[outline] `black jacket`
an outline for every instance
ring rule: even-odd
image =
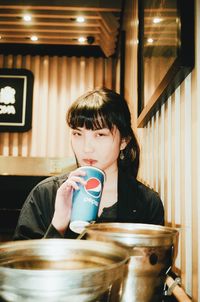
[[[16,240],[46,238],[58,238],[62,237],[60,234],[51,224],[54,212],[55,199],[57,190],[62,183],[67,179],[67,174],[57,176],[49,177],[42,181],[33,188],[26,200],[21,211],[13,239]],[[164,225],[164,211],[163,204],[159,196],[156,192],[132,177],[127,175],[123,172],[119,172],[118,183],[117,217],[116,222],[144,223],[151,224]],[[76,238],[77,235],[68,229],[64,237],[67,238]]]

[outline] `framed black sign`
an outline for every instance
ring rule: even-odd
[[[0,69],[0,132],[24,132],[30,130],[32,125],[32,107],[33,87],[34,77],[31,71],[24,69]]]
[[[150,119],[193,69],[194,65],[194,0],[138,0],[139,35],[138,54],[138,118],[137,123],[138,127],[144,127]]]

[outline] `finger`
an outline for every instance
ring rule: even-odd
[[[73,189],[78,190],[79,188],[79,187],[76,181],[74,181],[71,179],[68,180],[62,185],[66,188],[64,189],[70,190],[68,189]]]
[[[65,188],[72,188],[76,190],[80,189],[79,188],[79,185],[83,185],[83,186],[88,182],[86,181],[82,178],[77,176],[74,176],[70,178],[63,184],[67,187]]]
[[[73,176],[85,176],[86,174],[86,172],[85,171],[80,169],[77,169],[73,171],[69,174],[69,178]]]
[[[85,186],[87,182],[83,177],[72,175],[66,180],[66,184],[67,184],[72,181],[77,183],[79,185],[80,184],[84,186],[84,184]]]

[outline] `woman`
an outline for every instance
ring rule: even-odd
[[[71,129],[71,144],[77,163],[77,167],[88,165],[94,166],[103,170],[106,174],[106,179],[103,190],[97,222],[123,222],[157,224],[164,225],[164,211],[162,202],[158,194],[137,180],[137,176],[139,165],[139,147],[135,136],[131,127],[131,118],[127,103],[120,95],[111,90],[104,88],[86,93],[77,99],[68,110],[67,117],[67,123]],[[80,184],[86,184],[83,178],[84,172],[76,169],[68,175],[64,175],[49,177],[38,184],[30,193],[22,208],[14,236],[14,240],[25,239],[50,238],[76,238],[78,235],[69,230],[72,202],[72,196],[73,190],[77,190]]]

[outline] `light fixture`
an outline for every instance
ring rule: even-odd
[[[85,18],[82,16],[78,16],[76,19],[76,20],[78,23],[82,23],[85,22]]]
[[[80,43],[84,43],[86,40],[86,38],[84,37],[79,37],[78,40]]]
[[[155,41],[151,38],[148,38],[147,41],[149,43],[153,43]]]
[[[24,21],[29,22],[30,22],[32,18],[31,15],[30,15],[27,14],[23,16]]]
[[[163,20],[159,17],[155,17],[154,19],[153,17],[153,23],[157,24],[161,22]]]
[[[30,39],[33,41],[37,41],[38,39],[38,37],[34,35],[33,36],[32,35]]]

